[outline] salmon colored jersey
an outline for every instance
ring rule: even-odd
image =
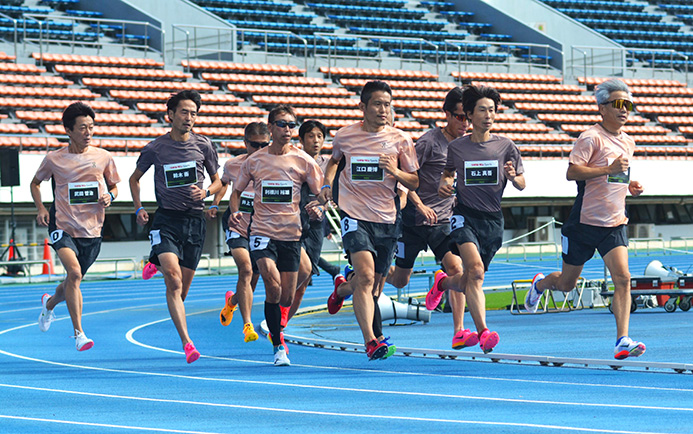
[[[88,146],[83,153],[70,153],[67,147],[48,153],[37,170],[35,177],[42,182],[53,178],[54,184],[54,200],[53,204],[55,216],[49,227],[63,230],[74,238],[100,238],[105,216],[105,208],[97,202],[100,196],[108,192],[108,185],[113,186],[121,181],[113,159],[109,152],[99,148]]]
[[[380,132],[367,132],[362,129],[362,123],[356,123],[340,129],[333,140],[332,158],[337,161],[346,158],[344,169],[339,178],[339,208],[353,218],[364,221],[393,224],[396,219],[396,209],[394,199],[396,192],[396,178],[377,166],[381,154],[396,156],[401,170],[409,173],[416,172],[419,168],[416,152],[410,136],[395,128],[385,126]]]
[[[578,195],[572,213],[579,212],[579,223],[602,227],[615,227],[627,223],[628,219],[625,213],[625,200],[630,179],[630,167],[626,173],[611,176],[605,175],[583,181],[578,181]],[[595,124],[579,136],[568,158],[571,164],[596,168],[608,166],[619,156],[625,156],[630,159],[634,154],[636,144],[631,137],[622,132],[616,136],[608,132],[600,124]]]
[[[249,184],[253,183],[255,196],[254,205],[254,213],[252,217],[250,231],[250,236],[264,236],[276,241],[300,241],[302,230],[299,207],[301,196],[301,185],[306,182],[314,194],[319,194],[323,174],[315,160],[303,151],[291,145],[285,154],[280,155],[270,154],[268,147],[259,150],[248,157],[241,167],[239,175],[234,186],[234,191],[244,191]]]
[[[250,223],[250,218],[253,210],[254,192],[254,187],[251,181],[241,195],[241,202],[239,206],[239,211],[242,212],[239,225],[230,224],[229,229],[240,234],[243,238],[248,238],[247,230]],[[229,159],[225,164],[223,174],[220,180],[225,184],[235,184],[239,174],[241,166],[247,159],[250,154],[245,154]]]

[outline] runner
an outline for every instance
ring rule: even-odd
[[[421,251],[429,248],[434,254],[437,261],[449,275],[462,274],[462,263],[460,257],[450,252],[450,219],[455,200],[454,196],[443,198],[438,195],[440,178],[446,164],[449,142],[465,134],[468,126],[462,103],[463,89],[456,87],[446,95],[443,107],[446,119],[446,126],[433,128],[418,139],[415,146],[419,165],[419,189],[408,193],[408,203],[402,212],[403,233],[398,241],[395,257],[395,266],[391,266],[386,281],[397,288],[404,288],[409,282],[412,274],[414,262]],[[463,328],[465,301],[464,292],[448,291],[448,298],[452,307],[454,331],[452,341],[452,349],[460,349],[478,344],[477,333]],[[431,311],[438,306],[427,306]]]
[[[222,225],[226,235],[226,241],[238,270],[238,278],[235,294],[232,290],[226,292],[224,308],[220,311],[220,323],[225,326],[231,323],[234,312],[239,306],[244,323],[243,330],[245,343],[258,340],[258,335],[254,328],[251,318],[253,295],[259,276],[257,266],[251,259],[247,232],[253,210],[254,190],[251,182],[241,194],[239,209],[241,215],[240,224],[229,226],[230,208],[222,215]],[[263,122],[252,122],[246,126],[244,133],[244,142],[247,153],[230,159],[225,163],[223,174],[221,178],[222,188],[214,197],[213,203],[205,214],[211,219],[217,218],[218,206],[226,193],[229,183],[234,183],[238,176],[242,163],[246,161],[248,157],[257,151],[269,145],[270,141],[268,126]]]
[[[129,180],[137,222],[141,227],[149,223],[149,215],[142,205],[140,197],[140,179],[150,167],[154,165],[154,181],[158,208],[153,220],[149,234],[151,249],[149,260],[162,272],[165,281],[167,303],[170,315],[182,342],[187,362],[191,363],[201,357],[188,334],[184,303],[201,256],[206,233],[206,224],[204,216],[204,199],[219,191],[221,184],[218,174],[218,156],[214,146],[208,138],[192,132],[201,104],[201,96],[195,91],[185,90],[171,96],[167,103],[167,114],[171,124],[171,131],[149,143],[142,149],[134,171]],[[206,170],[212,182],[207,190],[202,189]]]
[[[380,81],[370,81],[362,89],[359,106],[364,113],[363,121],[340,129],[334,139],[332,156],[326,168],[324,183],[318,199],[323,204],[331,199],[333,182],[340,161],[344,159],[345,165],[338,179],[339,191],[338,204],[342,215],[341,229],[344,248],[354,269],[354,311],[366,345],[366,353],[370,360],[382,358],[388,354],[388,343],[378,341],[373,329],[375,306],[374,295],[378,290],[378,284],[389,269],[398,235],[397,219],[399,200],[396,200],[396,186],[398,182],[408,189],[417,189],[418,183],[416,154],[410,136],[388,125],[388,118],[391,114],[392,92],[388,84]],[[342,306],[343,298],[334,293],[328,300],[328,308],[334,311],[334,305]],[[338,277],[335,281],[335,292],[342,282]]]
[[[37,220],[39,225],[48,227],[52,245],[65,269],[66,279],[57,286],[53,295],[46,294],[42,295],[42,310],[38,319],[40,331],[48,331],[54,318],[53,310],[60,302],[65,301],[71,318],[77,350],[84,351],[93,347],[94,342],[85,335],[82,326],[83,300],[80,285],[82,278],[99,255],[102,239],[101,233],[105,217],[105,208],[111,205],[118,193],[116,185],[120,180],[114,161],[110,153],[100,148],[90,146],[94,129],[95,113],[91,107],[80,101],[69,105],[62,114],[62,122],[70,141],[67,147],[48,153],[42,162],[30,184],[31,195],[38,211]],[[54,200],[49,212],[43,205],[40,188],[40,183],[52,178]]]
[[[274,348],[274,364],[280,366],[290,365],[281,329],[281,306],[290,307],[298,284],[298,273],[301,254],[301,223],[299,209],[302,183],[308,183],[311,192],[316,195],[319,191],[322,172],[313,158],[291,144],[293,131],[297,126],[294,110],[290,106],[280,105],[270,111],[268,121],[272,141],[269,146],[253,154],[243,164],[233,190],[230,202],[231,215],[229,225],[238,225],[240,218],[239,205],[242,191],[253,181],[255,197],[254,210],[249,233],[251,256],[257,263],[266,290],[265,317]]]
[[[444,291],[450,289],[465,293],[469,310],[476,327],[478,340],[481,348],[485,353],[492,351],[499,341],[499,334],[486,327],[485,296],[482,287],[486,272],[493,257],[502,244],[503,234],[503,217],[501,209],[501,199],[508,180],[519,190],[525,189],[524,170],[519,150],[509,138],[490,133],[501,99],[499,93],[493,88],[481,86],[470,86],[465,89],[462,99],[463,110],[473,127],[472,134],[455,139],[449,144],[447,162],[440,182],[439,191],[440,197],[447,198],[456,193],[457,203],[450,218],[450,236],[453,242],[452,251],[461,257],[464,272],[449,276],[442,270],[436,272],[434,283],[426,298],[427,309],[437,306]],[[458,177],[456,190],[454,185],[456,172]]]
[[[611,275],[614,286],[612,308],[616,323],[617,338],[614,353],[616,359],[641,356],[646,350],[645,344],[632,340],[628,335],[631,300],[626,227],[628,220],[625,210],[625,199],[628,192],[635,198],[643,193],[643,185],[630,179],[629,161],[634,155],[635,141],[622,130],[633,107],[632,95],[624,82],[617,79],[610,79],[595,87],[595,97],[602,120],[581,134],[575,143],[569,157],[567,179],[577,181],[578,194],[568,219],[562,227],[563,264],[561,272],[554,272],[545,277],[540,273],[535,276],[525,299],[525,308],[530,312],[536,312],[543,292],[548,289],[569,292],[574,288],[586,262],[598,251]]]

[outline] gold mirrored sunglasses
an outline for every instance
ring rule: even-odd
[[[632,101],[625,99],[616,99],[611,101],[608,101],[604,104],[611,104],[612,107],[618,109],[625,107],[627,111],[631,111],[634,109],[634,105]]]

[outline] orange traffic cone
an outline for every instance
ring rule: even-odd
[[[54,264],[49,244],[48,242],[48,238],[44,238],[44,247],[43,260],[49,260],[49,263],[44,263],[43,266],[42,274],[48,274],[50,275],[54,274]]]
[[[15,260],[14,247],[14,240],[12,239],[10,239],[10,244],[8,252],[8,260],[10,261]]]

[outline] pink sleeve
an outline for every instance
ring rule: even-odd
[[[252,178],[250,171],[249,164],[249,160],[246,160],[241,166],[238,176],[233,185],[233,189],[236,191],[243,192],[248,185]]]
[[[46,181],[52,177],[52,164],[49,160],[49,155],[47,155],[41,163],[35,175],[36,179],[42,181]]]
[[[333,140],[332,145],[332,151],[331,158],[335,160],[336,161],[340,161],[343,156],[341,149],[340,142],[341,144],[340,136],[338,133]]]
[[[416,172],[419,168],[418,159],[415,147],[411,138],[407,136],[403,136],[403,140],[400,144],[399,162],[402,170],[409,173]]]
[[[114,159],[109,155],[109,159],[104,172],[104,178],[108,186],[113,186],[122,181],[117,171]]]
[[[317,162],[311,158],[306,158],[307,164],[307,181],[312,193],[316,195],[320,193],[321,188],[324,175]]]
[[[583,166],[587,165],[591,158],[594,151],[595,144],[593,137],[580,137],[575,143],[571,152],[569,156],[569,163]]]

